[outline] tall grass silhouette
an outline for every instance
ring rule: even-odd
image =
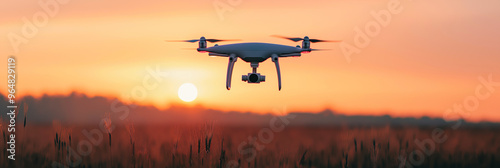
[[[299,167],[303,168],[324,167],[341,167],[345,168],[372,167],[399,167],[402,159],[406,161],[410,160],[409,152],[420,149],[414,142],[415,138],[423,139],[429,137],[434,129],[421,127],[404,126],[358,127],[354,126],[316,127],[296,126],[288,127],[283,131],[274,135],[273,141],[267,144],[257,142],[249,143],[249,137],[257,135],[261,127],[243,126],[231,126],[219,125],[215,122],[207,122],[203,124],[165,125],[138,124],[129,121],[117,125],[113,132],[110,126],[108,132],[104,132],[103,142],[92,147],[92,152],[86,156],[82,156],[81,161],[77,167],[225,167],[231,165],[244,168],[267,167]],[[500,163],[500,148],[498,128],[490,128],[464,127],[458,130],[449,131],[449,140],[442,144],[437,144],[433,154],[425,157],[421,165],[413,167],[498,167]],[[29,129],[25,140],[26,152],[22,153],[23,167],[51,167],[53,162],[57,162],[63,165],[69,165],[67,159],[75,160],[70,151],[78,151],[78,143],[88,138],[80,133],[82,129],[92,129],[96,126],[77,126],[54,121],[52,125],[34,125]],[[247,149],[255,149],[259,145],[265,147],[261,150],[256,150],[255,159],[248,159],[250,154]],[[22,165],[11,163],[3,157],[0,164],[2,168]],[[248,143],[242,146],[242,142]],[[7,140],[4,135],[3,141]],[[28,122],[28,126],[33,125]],[[7,154],[2,152],[3,156]]]

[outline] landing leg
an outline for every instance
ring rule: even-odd
[[[231,54],[229,57],[228,69],[227,70],[226,86],[227,90],[230,90],[231,86],[231,79],[234,65],[237,60],[237,58],[235,54]]]
[[[274,62],[276,67],[278,80],[279,90],[281,90],[281,77],[279,63],[278,59],[278,55],[274,54],[271,57],[273,62]]]

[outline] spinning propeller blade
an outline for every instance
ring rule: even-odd
[[[281,38],[290,40],[296,42],[304,40],[304,38],[294,37],[288,37],[277,35],[270,35],[273,37]],[[313,39],[309,39],[309,41],[313,43],[320,42],[342,42],[339,40],[327,40]],[[308,38],[307,35],[306,38]]]
[[[309,49],[312,51],[328,51],[333,49]]]
[[[303,38],[295,37],[288,37],[277,35],[270,35],[273,37],[281,38],[290,40],[296,42],[303,40]]]
[[[239,39],[206,39],[207,42],[215,43],[216,42],[231,41],[242,41]],[[164,40],[167,42],[187,42],[192,43],[200,41],[200,39],[193,39],[191,40]]]
[[[167,42],[187,42],[192,43],[197,42],[200,40],[198,39],[195,39],[191,40],[164,40]]]
[[[217,42],[228,41],[242,41],[239,39],[206,39],[206,41],[213,43]]]
[[[313,43],[320,42],[341,42],[341,40],[325,40],[313,39],[308,40]]]

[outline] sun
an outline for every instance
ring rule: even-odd
[[[180,99],[186,102],[190,102],[196,99],[198,93],[197,89],[195,85],[191,83],[185,83],[181,85],[178,90],[178,95]]]

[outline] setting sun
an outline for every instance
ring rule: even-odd
[[[197,94],[197,89],[195,85],[191,83],[185,83],[181,85],[178,90],[178,95],[180,99],[186,102],[190,102],[196,99],[198,92]]]

